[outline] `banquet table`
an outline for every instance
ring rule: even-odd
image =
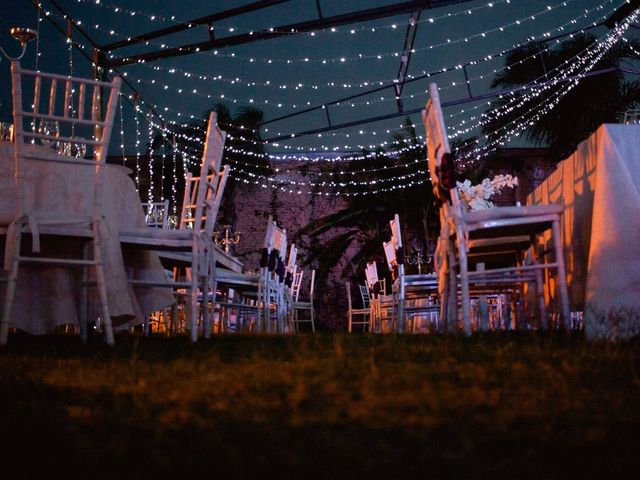
[[[172,290],[163,288],[132,288],[126,280],[132,276],[158,281],[167,279],[156,253],[144,252],[130,258],[124,258],[117,232],[143,226],[145,221],[142,205],[134,184],[128,175],[129,170],[121,166],[108,164],[105,169],[102,230],[103,234],[102,255],[110,311],[114,326],[126,327],[137,323],[149,313],[173,304]],[[51,266],[34,269],[22,268],[19,273],[16,296],[10,325],[31,334],[45,334],[60,324],[78,324],[77,304],[79,289],[79,272]],[[87,167],[66,163],[27,159],[22,162],[22,170],[25,181],[25,209],[45,209],[53,214],[62,213],[88,214],[92,205],[95,164],[87,160]],[[13,178],[14,146],[10,143],[0,143],[0,225],[9,224],[15,214],[15,186]],[[77,249],[77,245],[55,239],[56,247],[66,250]],[[0,304],[4,302],[5,284],[0,284]],[[95,289],[90,288],[90,298],[96,298]],[[47,147],[33,145],[27,147],[43,149]],[[4,256],[4,246],[0,247],[0,256]],[[5,239],[0,235],[0,244]],[[57,155],[51,149],[51,156]]]
[[[640,333],[640,251],[638,244],[640,235],[640,125],[603,124],[587,139],[581,143],[573,154],[558,164],[557,169],[527,197],[529,205],[554,204],[563,205],[562,236],[571,309],[584,311],[585,332],[589,338],[624,338]]]

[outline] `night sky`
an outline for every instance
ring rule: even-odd
[[[211,104],[221,101],[233,108],[251,104],[263,110],[267,119],[348,96],[393,80],[397,74],[409,14],[338,27],[335,32],[321,31],[268,40],[197,54],[124,67],[120,69],[137,88],[145,101],[156,106],[168,120],[182,121],[201,116]],[[564,23],[566,31],[589,25],[609,15],[622,4],[623,0],[511,0],[482,0],[422,11],[408,75],[418,75],[482,58],[547,32],[555,36]],[[126,2],[122,0],[58,0],[59,4],[81,23],[96,42],[102,44],[249,3],[245,0],[214,2],[187,0],[176,2],[149,0]],[[402,117],[297,139],[270,146],[270,151],[308,151],[321,148],[345,151],[381,144],[389,140],[388,130],[397,129],[403,121]],[[313,19],[317,17],[316,0],[293,0],[284,4],[226,20],[214,26],[218,37]],[[391,89],[330,108],[333,124],[397,112]],[[30,0],[0,0],[0,45],[13,54],[18,53],[18,44],[7,34],[10,26],[37,27],[37,11]],[[39,68],[64,74],[70,74],[70,56],[65,40],[46,20],[40,23]],[[322,110],[263,127],[262,138],[326,126],[326,118]],[[153,40],[150,45],[115,51],[117,55],[138,53],[207,39],[206,27],[199,27],[182,34]],[[493,70],[504,66],[503,58],[468,67],[472,93],[476,95],[488,93]],[[324,17],[396,3],[401,0],[355,1],[320,0]],[[440,87],[443,102],[468,96],[462,69],[434,77]],[[0,119],[6,121],[11,119],[8,62],[3,58],[0,64]],[[405,110],[424,107],[428,79],[406,85],[403,93]],[[470,115],[467,111],[480,103],[469,103],[446,109],[445,115],[455,115],[446,121],[454,125]],[[73,75],[91,76],[88,61],[75,50],[72,56]],[[133,147],[131,107],[125,106],[126,149],[129,153]],[[34,68],[36,44],[31,42],[22,64]],[[62,23],[58,13],[47,0],[42,3]],[[418,134],[424,134],[418,114],[411,118],[419,124]],[[75,39],[88,46],[88,42],[76,33]],[[601,28],[592,32],[602,36],[607,29]]]

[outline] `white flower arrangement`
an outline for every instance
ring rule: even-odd
[[[504,175],[496,175],[493,179],[485,178],[479,185],[471,185],[470,179],[463,182],[457,182],[458,195],[460,199],[465,205],[468,211],[478,211],[494,207],[494,203],[490,200],[491,196],[499,192],[505,187],[514,188],[518,183],[518,178],[508,174]]]

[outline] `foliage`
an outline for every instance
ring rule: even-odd
[[[220,336],[191,345],[186,337],[171,338],[122,336],[110,350],[96,337],[83,346],[77,337],[59,336],[30,337],[14,335],[0,357],[0,418],[4,468],[26,478],[63,475],[81,478],[189,478],[215,476],[226,478],[418,478],[428,474],[437,478],[514,478],[537,479],[591,478],[632,478],[638,467],[637,447],[640,422],[640,343],[636,341],[617,344],[584,342],[581,338],[520,332],[459,336],[333,335],[269,337],[257,336]]]
[[[630,80],[618,69],[637,57],[632,48],[640,49],[640,43],[634,40],[614,44],[595,65],[592,71],[611,68],[616,70],[582,79],[550,112],[544,115],[525,131],[525,138],[537,145],[549,147],[554,158],[558,161],[570,154],[582,140],[586,139],[603,123],[616,123],[622,120],[625,112],[640,106],[640,80]],[[547,43],[534,43],[512,51],[506,57],[505,64],[510,66],[497,74],[492,83],[492,87],[508,88],[525,86],[535,82],[543,82],[548,73],[574,60],[577,55],[597,41],[596,37],[587,33],[577,35],[555,48],[549,49]],[[496,131],[525,114],[531,107],[531,102],[526,102],[522,107],[514,109],[498,117],[494,117],[483,128],[483,132],[491,140],[497,137]],[[522,90],[501,97],[491,102],[488,113],[527,95],[531,90]],[[535,101],[535,105],[547,103],[561,89],[566,88],[566,81],[545,90]]]

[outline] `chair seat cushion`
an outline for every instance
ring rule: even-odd
[[[463,213],[463,220],[467,223],[474,223],[502,219],[509,219],[525,217],[530,217],[561,214],[563,210],[562,205],[551,205],[520,206],[500,207],[494,207],[483,210]]]

